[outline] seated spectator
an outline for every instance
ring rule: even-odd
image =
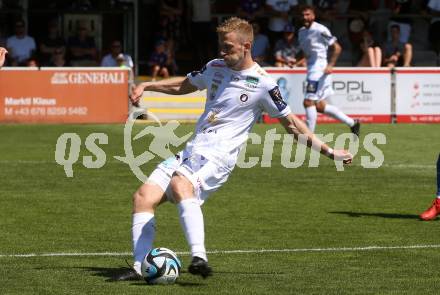
[[[400,25],[392,25],[391,28],[391,41],[387,41],[384,46],[384,65],[390,67],[401,66],[408,67],[411,65],[412,57],[412,45],[408,43],[404,43],[400,41]]]
[[[437,54],[440,54],[440,0],[430,0],[427,5],[430,10],[430,14],[432,15],[431,21],[429,29],[429,40],[433,49],[435,50]]]
[[[66,60],[65,53],[65,48],[63,47],[59,47],[55,49],[47,66],[52,67],[67,67],[71,66],[69,62]]]
[[[164,78],[168,78],[169,76],[169,67],[171,63],[166,51],[165,42],[162,40],[156,42],[155,46],[154,51],[151,55],[149,60],[148,63],[151,69],[152,81],[156,80],[158,76],[162,76]]]
[[[94,38],[88,35],[88,31],[85,24],[80,24],[77,29],[77,35],[73,36],[69,38],[67,43],[69,51],[70,57],[71,62],[73,66],[95,66],[98,52],[96,46]]]
[[[111,43],[110,52],[110,53],[106,55],[102,58],[101,65],[101,66],[106,67],[115,67],[119,66],[118,61],[118,56],[122,54],[126,66],[132,69],[133,69],[134,65],[133,61],[130,55],[122,53],[122,46],[120,41],[116,40],[115,40]]]
[[[363,38],[361,42],[360,46],[362,53],[361,59],[356,66],[363,67],[380,67],[382,63],[382,51],[380,47],[376,44],[372,37],[372,33],[365,29],[363,33]]]
[[[0,68],[4,65],[6,57],[6,54],[9,52],[5,49],[7,48],[0,47]]]
[[[46,37],[42,39],[39,46],[40,52],[40,64],[46,65],[50,63],[55,50],[61,48],[65,52],[66,41],[60,36],[58,27],[58,23],[55,21],[51,21],[48,26],[48,33]]]
[[[10,65],[15,66],[26,66],[29,59],[34,55],[36,48],[36,44],[34,38],[27,35],[24,21],[19,20],[15,22],[15,35],[8,38],[6,44],[9,54]]]
[[[254,35],[254,41],[252,45],[252,51],[251,49],[252,58],[258,63],[262,66],[268,66],[267,53],[269,52],[270,46],[268,37],[260,32],[260,26],[257,22],[252,23],[252,24]]]
[[[238,16],[249,21],[255,21],[256,19],[264,16],[264,4],[262,0],[241,0],[239,5],[237,11]]]
[[[284,28],[283,38],[277,41],[274,48],[274,52],[275,66],[278,67],[294,67],[298,65],[295,57],[299,50],[298,46],[295,41],[295,34],[293,26],[291,24],[287,24]],[[301,66],[304,64],[300,64]]]

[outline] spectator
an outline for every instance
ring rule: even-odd
[[[255,21],[259,18],[263,17],[264,15],[264,4],[262,0],[241,0],[239,5],[237,11],[238,16],[244,19],[246,19],[250,21]]]
[[[169,76],[169,67],[171,63],[170,59],[166,52],[165,42],[161,40],[161,41],[156,42],[154,52],[152,53],[148,62],[149,67],[150,65],[152,77],[152,81],[156,80],[158,76],[162,76],[164,78],[168,78]]]
[[[123,53],[119,53],[115,58],[117,67],[123,68],[128,70],[128,93],[129,97],[131,96],[132,92],[135,87],[134,75],[133,66],[129,66],[129,61],[128,63],[127,56],[129,55],[124,55]],[[137,119],[147,119],[147,116],[142,108],[140,108],[140,103],[139,101],[134,103],[129,98],[128,101],[128,106],[129,114],[132,114]]]
[[[65,53],[65,48],[63,47],[59,47],[54,50],[50,60],[47,66],[52,67],[68,67],[72,65],[66,60]]]
[[[429,40],[433,49],[434,49],[439,56],[440,52],[440,0],[430,0],[427,5],[430,10],[430,14],[432,15],[431,21],[429,29]]]
[[[40,52],[40,63],[44,65],[49,64],[54,53],[56,49],[61,48],[65,53],[66,47],[65,49],[66,44],[65,40],[61,37],[59,32],[58,25],[57,21],[51,21],[48,25],[48,32],[46,37],[41,41],[39,46]]]
[[[391,18],[388,27],[389,32],[394,24],[400,26],[400,42],[407,43],[409,39],[411,33],[412,21],[410,17],[403,16],[411,13],[412,0],[394,0],[393,7],[393,15]],[[387,39],[391,41],[390,34]]]
[[[363,32],[363,38],[361,42],[360,47],[362,52],[362,56],[357,65],[357,66],[362,67],[380,67],[382,63],[382,51],[380,47],[376,43],[373,39],[371,32],[365,29]]]
[[[73,36],[69,38],[67,43],[69,50],[70,58],[73,66],[96,66],[97,54],[98,52],[96,46],[94,38],[88,35],[88,31],[87,27],[84,23],[80,23],[77,29],[77,35]]]
[[[118,60],[118,56],[122,54],[126,66],[132,69],[133,69],[134,65],[133,61],[130,55],[122,53],[122,46],[120,41],[119,40],[115,40],[111,42],[110,51],[110,53],[106,55],[102,58],[101,65],[103,67],[118,67],[119,65]]]
[[[299,50],[298,46],[295,41],[295,34],[293,26],[291,24],[287,24],[284,28],[283,38],[277,41],[275,45],[274,51],[275,67],[292,67],[296,66],[296,59],[295,57]]]
[[[363,32],[367,26],[369,22],[369,16],[368,12],[371,8],[371,4],[370,1],[360,1],[352,0],[349,2],[347,14],[349,17],[347,22],[348,28],[348,35],[350,42],[352,46],[352,50],[353,60],[357,61],[361,59],[362,55],[361,45],[363,37]]]
[[[253,60],[255,61],[262,66],[268,66],[267,53],[268,53],[270,49],[270,45],[268,37],[260,32],[260,26],[257,22],[253,22],[252,24],[254,36],[254,41],[252,45],[252,49],[251,52]]]
[[[400,26],[396,24],[396,25],[391,26],[391,41],[387,41],[384,47],[384,64],[389,67],[401,66],[408,67],[411,65],[412,57],[412,45],[408,43],[404,43],[400,41]]]
[[[283,32],[284,27],[290,22],[289,18],[289,14],[293,12],[294,8],[298,6],[298,1],[296,0],[276,1],[278,0],[266,0],[266,9],[268,13],[269,17],[269,25],[268,23],[269,32],[268,33],[271,44],[272,44],[278,39],[282,38]]]
[[[10,64],[13,66],[25,66],[30,58],[34,55],[36,48],[36,44],[34,38],[27,35],[24,21],[20,20],[15,22],[15,35],[8,38],[6,42],[6,45],[9,53],[8,56],[10,60]]]

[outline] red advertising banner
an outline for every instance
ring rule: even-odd
[[[440,68],[396,68],[396,118],[398,123],[440,123]]]
[[[45,123],[117,123],[126,121],[128,110],[128,73],[125,69],[113,68],[49,68],[33,69],[3,68],[0,72],[0,122]]]

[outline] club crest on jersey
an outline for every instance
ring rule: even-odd
[[[269,90],[269,94],[278,110],[281,111],[285,109],[287,105],[283,99],[281,95],[278,85],[271,90]]]
[[[246,103],[247,102],[249,98],[247,94],[241,94],[239,98],[239,99],[242,103]]]

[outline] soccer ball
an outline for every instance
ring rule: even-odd
[[[173,284],[180,274],[181,264],[180,260],[174,252],[166,248],[154,248],[146,255],[142,263],[141,268],[141,273],[144,278],[148,284],[160,284],[164,285],[169,284]]]

